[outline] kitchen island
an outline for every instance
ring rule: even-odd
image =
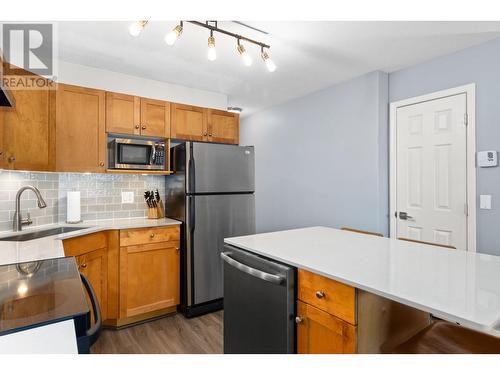
[[[299,268],[299,300],[300,298],[300,273],[309,273],[354,288],[360,294],[376,296],[381,300],[392,301],[413,310],[432,314],[438,317],[493,336],[500,336],[500,257],[445,248],[349,232],[323,227],[313,227],[300,229],[230,238],[225,239],[226,244]]]

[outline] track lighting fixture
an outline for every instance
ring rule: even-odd
[[[203,22],[195,21],[185,21],[191,24],[208,29],[210,31],[210,35],[208,39],[208,44],[207,57],[209,61],[214,61],[217,57],[215,42],[214,31],[234,38],[237,40],[237,51],[241,57],[245,66],[251,66],[253,62],[252,57],[246,49],[241,43],[241,41],[259,46],[261,49],[261,58],[265,64],[268,71],[273,73],[276,69],[276,65],[269,55],[270,46],[266,44],[226,30],[219,28],[217,21],[207,21]],[[180,21],[178,25],[173,28],[164,38],[166,45],[173,46],[180,37],[183,31],[183,21]],[[142,31],[148,22],[149,21],[137,21],[129,26],[129,33],[136,38]]]
[[[139,36],[139,35],[144,28],[148,22],[149,21],[137,21],[129,25],[129,32],[131,36],[135,37]]]
[[[215,37],[214,39],[213,35],[213,31],[211,29],[210,34],[210,35],[208,39],[208,46],[207,57],[209,61],[212,61],[216,60]]]
[[[273,60],[269,57],[268,53],[266,51],[265,52],[263,47],[261,47],[261,57],[263,61],[264,61],[269,72],[274,72],[276,69],[276,65]]]
[[[237,50],[240,55],[245,66],[251,66],[253,61],[252,58],[246,50],[243,45],[240,44],[240,39],[238,39],[237,46]]]
[[[183,29],[183,21],[180,21],[180,24],[176,26],[173,30],[166,35],[164,39],[166,44],[172,47],[175,43],[180,37],[182,33]]]

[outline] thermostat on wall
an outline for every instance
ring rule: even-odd
[[[482,151],[477,153],[477,163],[479,167],[494,167],[498,165],[498,152],[496,151]]]

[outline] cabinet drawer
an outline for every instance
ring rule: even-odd
[[[120,230],[120,246],[127,246],[161,242],[176,241],[180,241],[180,231],[179,226],[173,226],[169,227],[158,227],[141,229],[125,230]]]
[[[86,235],[63,240],[63,244],[64,250],[66,256],[78,256],[98,249],[107,248],[107,232],[99,232],[95,233]]]
[[[352,324],[356,324],[356,293],[355,288],[313,273],[300,269],[298,270],[298,299],[327,312],[343,320]]]

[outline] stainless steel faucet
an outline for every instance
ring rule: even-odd
[[[36,194],[38,202],[38,208],[44,208],[47,206],[38,188],[30,185],[26,185],[28,186],[21,187],[18,191],[16,195],[15,202],[15,208],[16,210],[13,219],[13,230],[17,232],[22,230],[22,225],[30,225],[32,222],[28,212],[28,218],[23,220],[21,215],[20,206],[20,200],[22,193],[26,190],[32,190]]]

